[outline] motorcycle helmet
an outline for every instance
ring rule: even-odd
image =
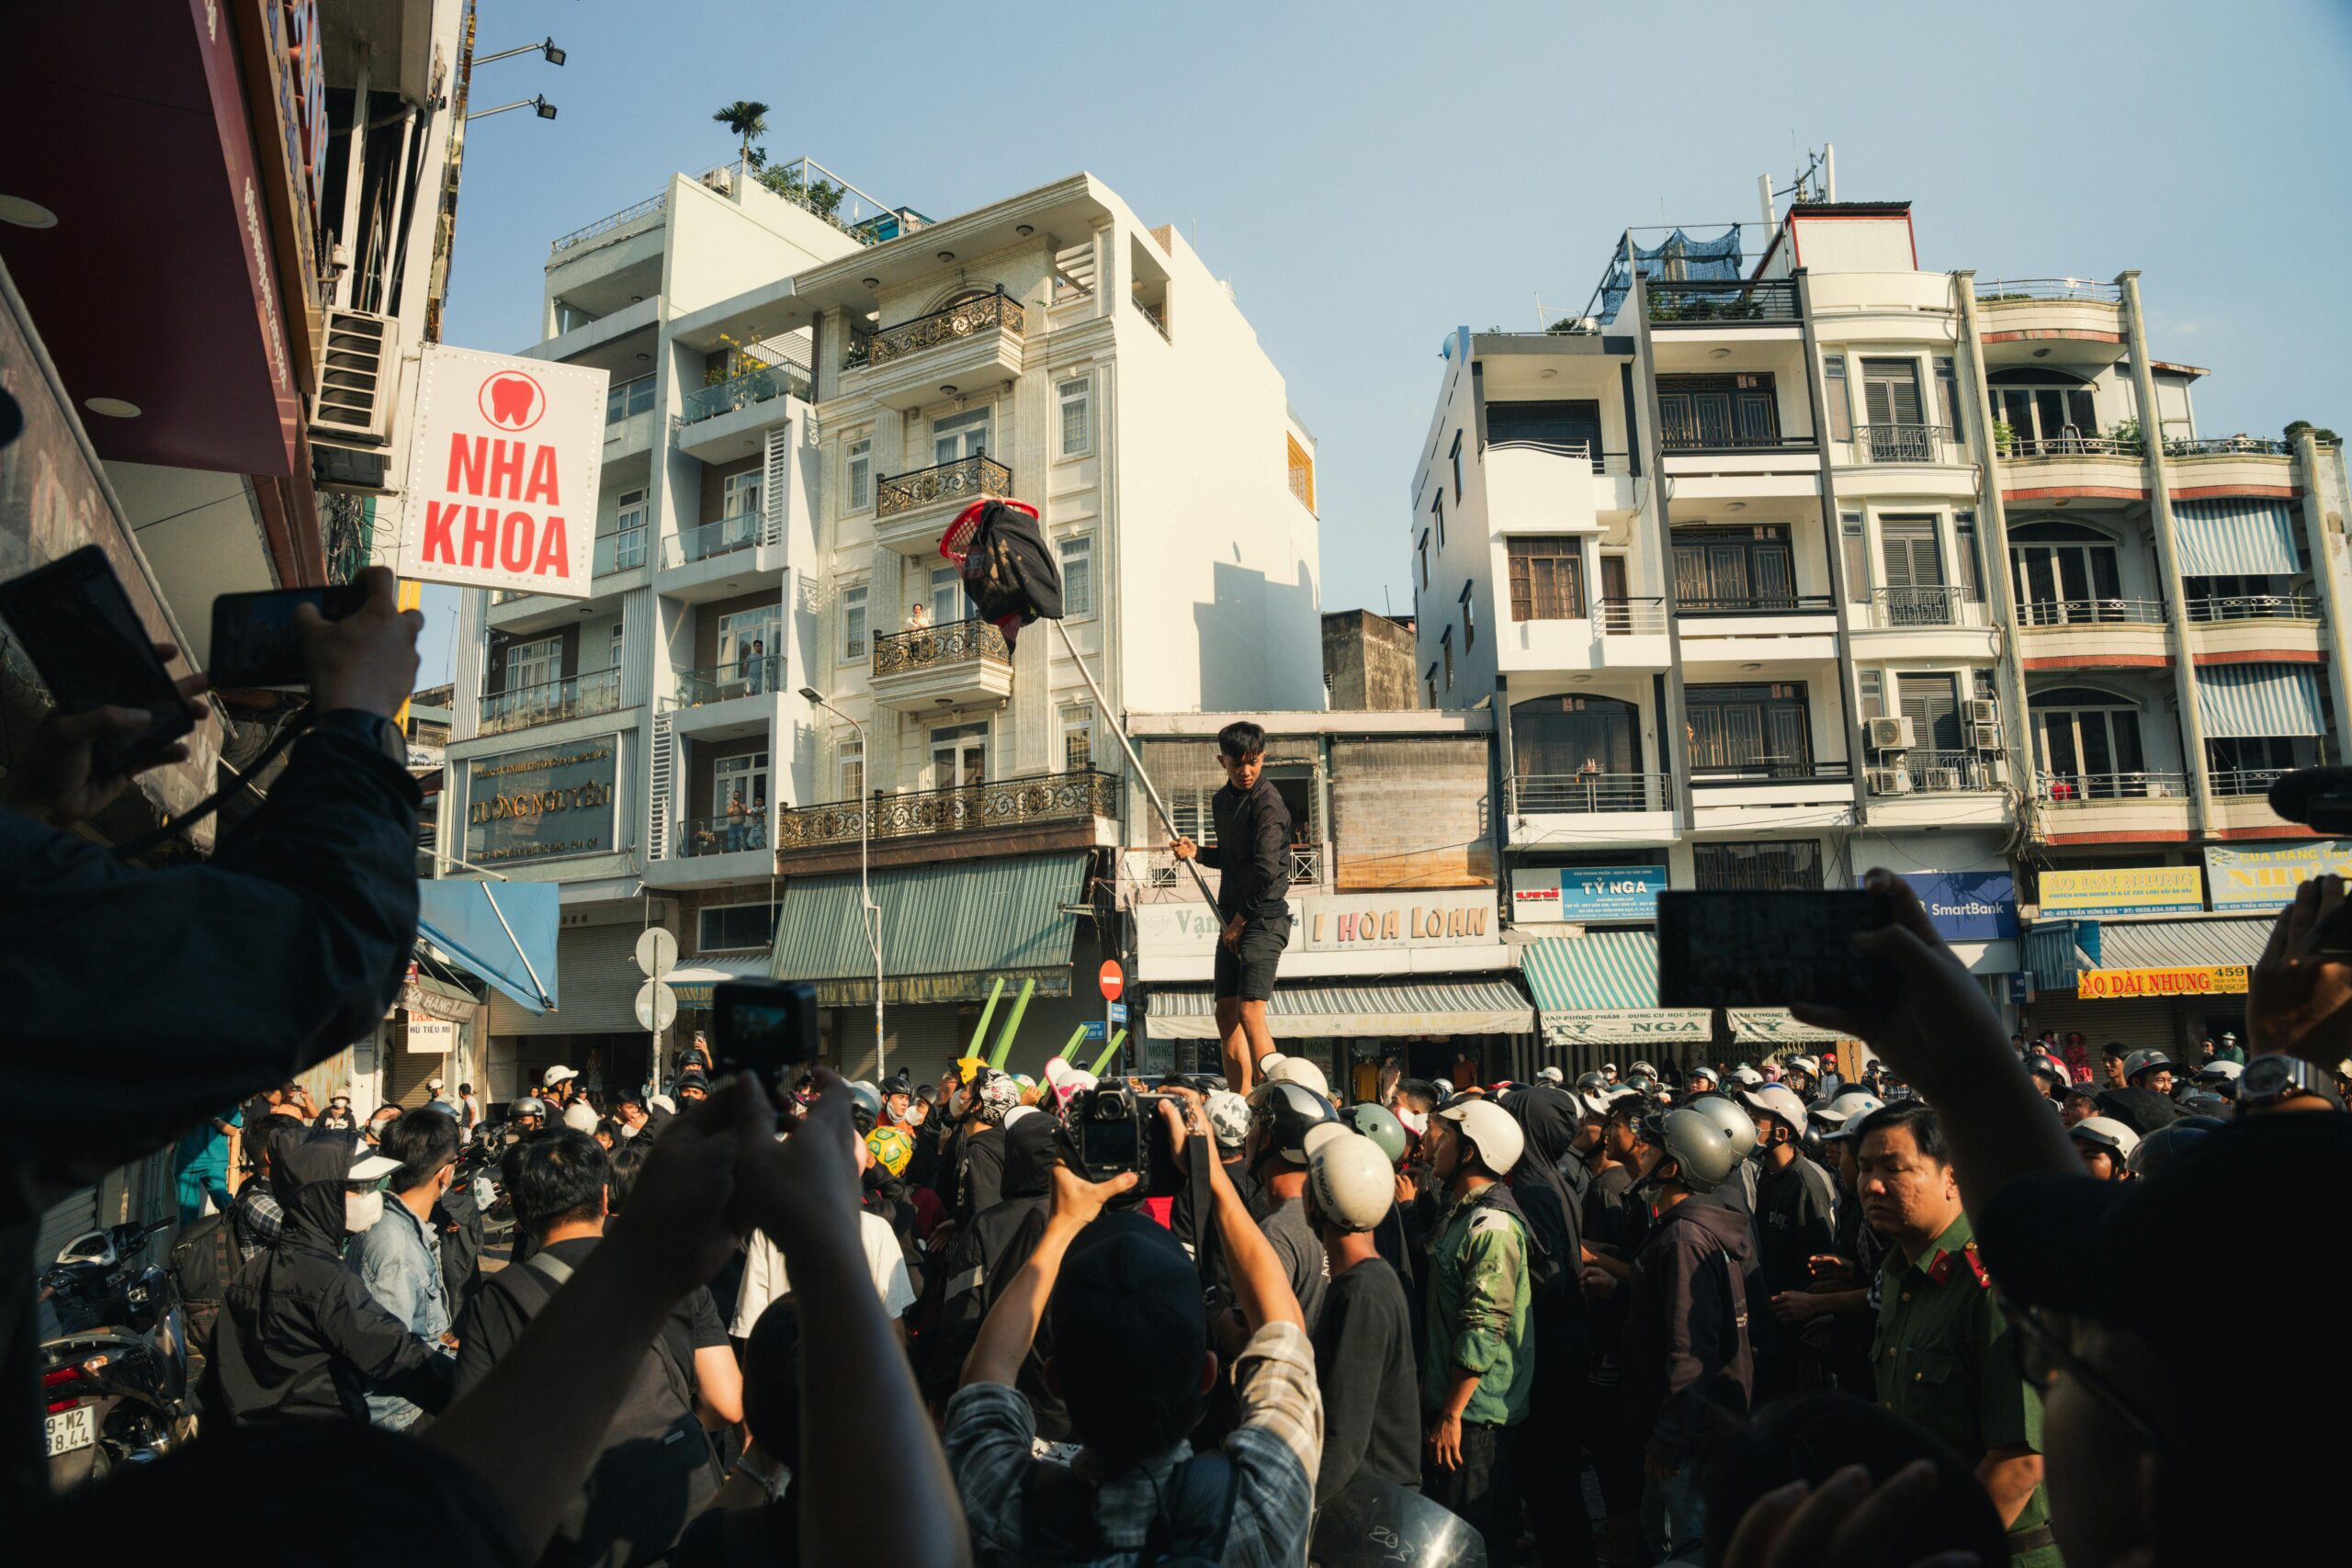
[[[1261,1082],[1252,1089],[1251,1099],[1255,1104],[1268,1086],[1279,1082],[1295,1083],[1326,1100],[1331,1098],[1326,1075],[1312,1060],[1277,1052],[1270,1053],[1259,1061]]]
[[[1356,1133],[1371,1140],[1387,1158],[1392,1168],[1404,1159],[1408,1148],[1408,1140],[1404,1128],[1395,1114],[1381,1105],[1365,1100],[1350,1107],[1342,1118]]]
[[[525,1118],[536,1118],[544,1126],[549,1118],[550,1113],[548,1106],[543,1101],[535,1097],[526,1097],[514,1102],[510,1113],[511,1119],[519,1121]]]
[[[1863,1117],[1883,1107],[1884,1101],[1863,1090],[1847,1090],[1835,1097],[1826,1104],[1810,1109],[1810,1121],[1821,1126],[1820,1138],[1824,1143],[1838,1141],[1849,1136]]]
[[[1393,1209],[1395,1198],[1394,1162],[1381,1146],[1366,1134],[1337,1128],[1327,1134],[1317,1133],[1306,1159],[1308,1189],[1321,1220],[1345,1232],[1365,1232],[1374,1229]]]
[[[848,1085],[852,1100],[853,1122],[861,1136],[871,1132],[880,1118],[883,1102],[877,1089],[869,1082],[860,1080]]]
[[[1736,1148],[1736,1158],[1744,1158],[1757,1147],[1757,1139],[1753,1119],[1746,1109],[1723,1094],[1704,1094],[1693,1098],[1682,1110],[1697,1114],[1719,1129],[1728,1142]]]
[[[981,1122],[985,1124],[1001,1124],[1011,1110],[1022,1104],[1020,1086],[1012,1076],[990,1069],[984,1069],[983,1077],[975,1084],[974,1090]]]
[[[1462,1135],[1470,1143],[1487,1170],[1498,1177],[1507,1175],[1517,1164],[1524,1151],[1526,1138],[1519,1122],[1507,1111],[1483,1098],[1462,1098],[1435,1112],[1438,1118],[1457,1122]]]
[[[2071,1138],[2078,1144],[2086,1144],[2108,1152],[2114,1161],[2128,1168],[2130,1158],[2141,1140],[2138,1134],[2121,1122],[2104,1116],[2093,1116],[2069,1129]]]
[[[1808,1126],[1808,1117],[1804,1103],[1792,1089],[1781,1083],[1752,1088],[1741,1088],[1737,1096],[1739,1102],[1752,1111],[1768,1113],[1785,1122],[1790,1127],[1792,1139],[1802,1140]]]
[[[894,1178],[902,1176],[914,1153],[912,1141],[904,1130],[895,1125],[876,1127],[865,1136],[865,1145],[874,1163]]]
[[[1720,1080],[1716,1072],[1712,1068],[1703,1065],[1693,1066],[1688,1075],[1688,1082],[1694,1092],[1720,1088]]]
[[[1238,1149],[1246,1143],[1251,1117],[1249,1101],[1227,1089],[1213,1089],[1205,1096],[1205,1113],[1216,1142],[1223,1149]]]
[[[1666,1154],[1677,1161],[1679,1182],[1694,1192],[1711,1192],[1733,1175],[1753,1143],[1753,1126],[1748,1124],[1747,1144],[1735,1137],[1723,1116],[1702,1110],[1697,1103],[1669,1111],[1656,1120],[1656,1138]],[[1725,1109],[1736,1114],[1737,1108],[1721,1100]]]
[[[1744,1063],[1732,1071],[1731,1077],[1736,1083],[1750,1087],[1759,1086],[1767,1081],[1762,1074],[1751,1065]]]
[[[1546,1066],[1539,1070],[1537,1077],[1541,1081],[1547,1082],[1556,1087],[1565,1084],[1565,1076],[1562,1069],[1555,1066]]]
[[[1306,1136],[1313,1128],[1339,1122],[1339,1114],[1329,1100],[1295,1080],[1280,1080],[1262,1085],[1252,1094],[1257,1125],[1266,1133],[1265,1149],[1278,1154],[1291,1164],[1305,1165]]]
[[[2126,1168],[2135,1179],[2147,1179],[2185,1149],[2211,1135],[2220,1124],[2201,1119],[2180,1119],[2139,1139],[2126,1157]]]
[[[1584,1073],[1577,1081],[1577,1089],[1587,1094],[1606,1096],[1611,1087],[1608,1076],[1597,1071]]]

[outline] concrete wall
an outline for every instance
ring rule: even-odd
[[[1495,880],[1489,773],[1490,737],[1334,738],[1330,745],[1331,835],[1337,848],[1336,886],[1340,891],[1492,885]]]
[[[1322,616],[1323,667],[1329,705],[1333,710],[1409,709],[1421,705],[1422,693],[1415,668],[1414,631],[1408,625],[1366,610],[1329,613]]]

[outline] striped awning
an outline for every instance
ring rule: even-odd
[[[1536,1025],[1527,995],[1510,979],[1367,980],[1348,984],[1277,983],[1267,1010],[1270,1031],[1278,1039],[1532,1033]],[[1148,994],[1147,1015],[1148,1034],[1157,1039],[1217,1039],[1213,994],[1209,987],[1157,987]]]
[[[2101,922],[2101,949],[2095,967],[2103,970],[2149,970],[2253,965],[2258,962],[2273,929],[2273,919],[2267,915],[2256,917],[2224,916]]]
[[[1544,938],[1523,948],[1521,956],[1523,976],[1538,1007],[1545,1012],[1656,1008],[1657,1001],[1657,954],[1655,932],[1646,930],[1594,931],[1579,938]]]
[[[712,1006],[714,986],[726,981],[769,978],[772,960],[767,953],[732,957],[699,958],[682,964],[662,977],[674,992],[681,1009],[707,1009]]]
[[[2282,499],[2228,498],[2184,500],[2174,504],[2175,535],[2184,576],[2274,575],[2293,576],[2301,570],[2295,542],[2297,525],[2294,504]]]
[[[2324,736],[2327,730],[2315,665],[2251,663],[2247,664],[2199,666],[2195,672],[2199,717],[2208,739]]]
[[[985,999],[994,978],[1037,980],[1036,995],[1069,995],[1075,915],[1065,908],[1086,896],[1087,852],[949,862],[889,868],[872,873],[872,896],[881,909],[885,1000],[913,1003]],[[872,1001],[876,961],[864,931],[857,874],[794,878],[786,886],[767,973],[777,979],[814,982],[821,1006],[855,1006]]]

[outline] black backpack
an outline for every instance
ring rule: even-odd
[[[1222,1562],[1235,1509],[1239,1472],[1221,1451],[1197,1453],[1173,1468],[1159,1491],[1159,1508],[1136,1558],[1142,1568],[1212,1568]],[[1031,1562],[1086,1562],[1112,1554],[1117,1550],[1105,1541],[1095,1514],[1096,1487],[1068,1466],[1033,1460],[1023,1490],[1023,1536]]]
[[[1059,620],[1063,615],[1062,583],[1057,561],[1041,531],[1035,510],[1022,503],[988,500],[960,514],[941,543],[942,555],[958,566],[967,593],[981,618],[995,622],[1012,645],[1020,627],[1041,618]]]
[[[186,1311],[189,1348],[197,1355],[209,1358],[216,1322],[228,1287],[244,1265],[229,1213],[208,1213],[180,1229],[169,1253],[168,1271]]]

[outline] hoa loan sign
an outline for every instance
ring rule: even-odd
[[[608,372],[432,344],[424,350],[402,523],[400,574],[406,579],[577,598],[589,596]]]

